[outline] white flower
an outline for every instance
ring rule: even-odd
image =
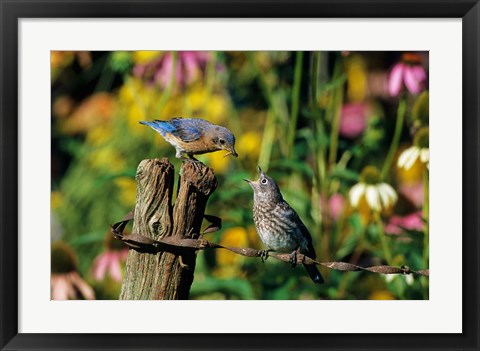
[[[429,148],[420,148],[417,146],[411,146],[411,147],[403,151],[399,157],[397,163],[398,168],[410,169],[414,165],[419,157],[422,163],[426,164],[427,168],[429,167]]]
[[[369,207],[373,210],[379,212],[383,209],[386,209],[393,205],[397,200],[397,195],[394,189],[388,183],[381,182],[380,173],[374,166],[366,166],[362,171],[360,177],[360,182],[356,184],[351,188],[349,193],[350,201],[353,207],[358,207],[359,204],[362,197],[364,197]]]
[[[390,283],[399,276],[402,276],[405,280],[406,284],[410,286],[413,285],[414,281],[414,279],[413,274],[402,275],[394,274],[388,274],[384,276],[385,281],[388,283]]]
[[[407,170],[411,168],[419,158],[422,163],[424,163],[429,168],[429,127],[423,127],[417,131],[414,138],[413,145],[402,152],[398,158],[397,165],[399,168],[403,168]]]
[[[373,210],[379,212],[383,209],[389,208],[391,206],[396,203],[398,197],[394,189],[390,185],[386,183],[368,184],[361,182],[353,186],[350,191],[350,201],[353,207],[358,207],[361,198],[364,196],[369,207]]]

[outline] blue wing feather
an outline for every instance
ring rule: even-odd
[[[171,124],[176,128],[170,132],[171,134],[185,142],[189,142],[197,140],[202,136],[203,132],[207,127],[211,125],[210,123],[206,121],[201,119],[183,118],[175,118],[170,120]]]
[[[145,121],[141,121],[138,123],[149,126],[158,132],[164,137],[166,133],[170,133],[175,130],[175,127],[168,122],[166,121],[154,120],[156,121],[151,122]]]
[[[158,132],[165,138],[166,133],[170,133],[177,138],[178,138],[185,142],[189,142],[197,140],[202,136],[204,130],[210,126],[211,126],[211,123],[202,119],[186,118],[174,118],[168,121],[156,120],[152,122],[141,121],[140,123],[149,126]]]

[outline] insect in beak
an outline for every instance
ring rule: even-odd
[[[231,155],[235,156],[233,157],[238,157],[238,155],[234,149],[232,148],[233,149],[228,149],[228,152],[223,156],[225,157]]]

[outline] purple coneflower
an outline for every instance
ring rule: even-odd
[[[52,267],[51,280],[51,299],[53,300],[84,299],[91,300],[95,299],[95,294],[93,290],[81,277],[77,271],[76,267],[77,265],[75,253],[73,251],[65,242],[58,241],[53,243],[51,249],[51,263]]]
[[[399,95],[402,89],[403,83],[411,94],[419,94],[424,89],[427,75],[425,70],[421,64],[419,55],[408,53],[402,55],[402,60],[394,65],[390,73],[388,81],[388,87],[390,95],[395,97]]]
[[[145,64],[141,64],[134,67],[133,72],[135,76],[143,78],[164,88],[168,87],[173,74],[176,85],[185,85],[192,82],[198,78],[202,73],[210,56],[208,52],[196,51],[180,51],[176,53],[176,61],[174,58],[174,52],[167,52],[152,61]]]

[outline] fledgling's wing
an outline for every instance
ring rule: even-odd
[[[298,215],[295,211],[287,202],[283,201],[281,205],[283,215],[285,219],[301,231],[302,237],[306,239],[307,243],[306,251],[301,249],[302,252],[314,260],[316,258],[316,254],[313,245],[312,238],[308,230]],[[298,243],[299,245],[302,243]]]
[[[203,119],[189,118],[174,118],[168,122],[174,127],[174,130],[170,131],[171,134],[185,142],[191,142],[199,139],[202,135],[204,130],[212,125]]]
[[[285,219],[293,225],[300,230],[302,237],[306,239],[307,243],[307,248],[301,248],[300,252],[313,259],[316,259],[316,254],[313,245],[312,238],[308,230],[295,211],[287,202],[283,201],[280,205]],[[314,265],[307,265],[303,264],[313,282],[317,284],[323,284],[324,280],[318,268]],[[298,243],[299,245],[302,243]]]

